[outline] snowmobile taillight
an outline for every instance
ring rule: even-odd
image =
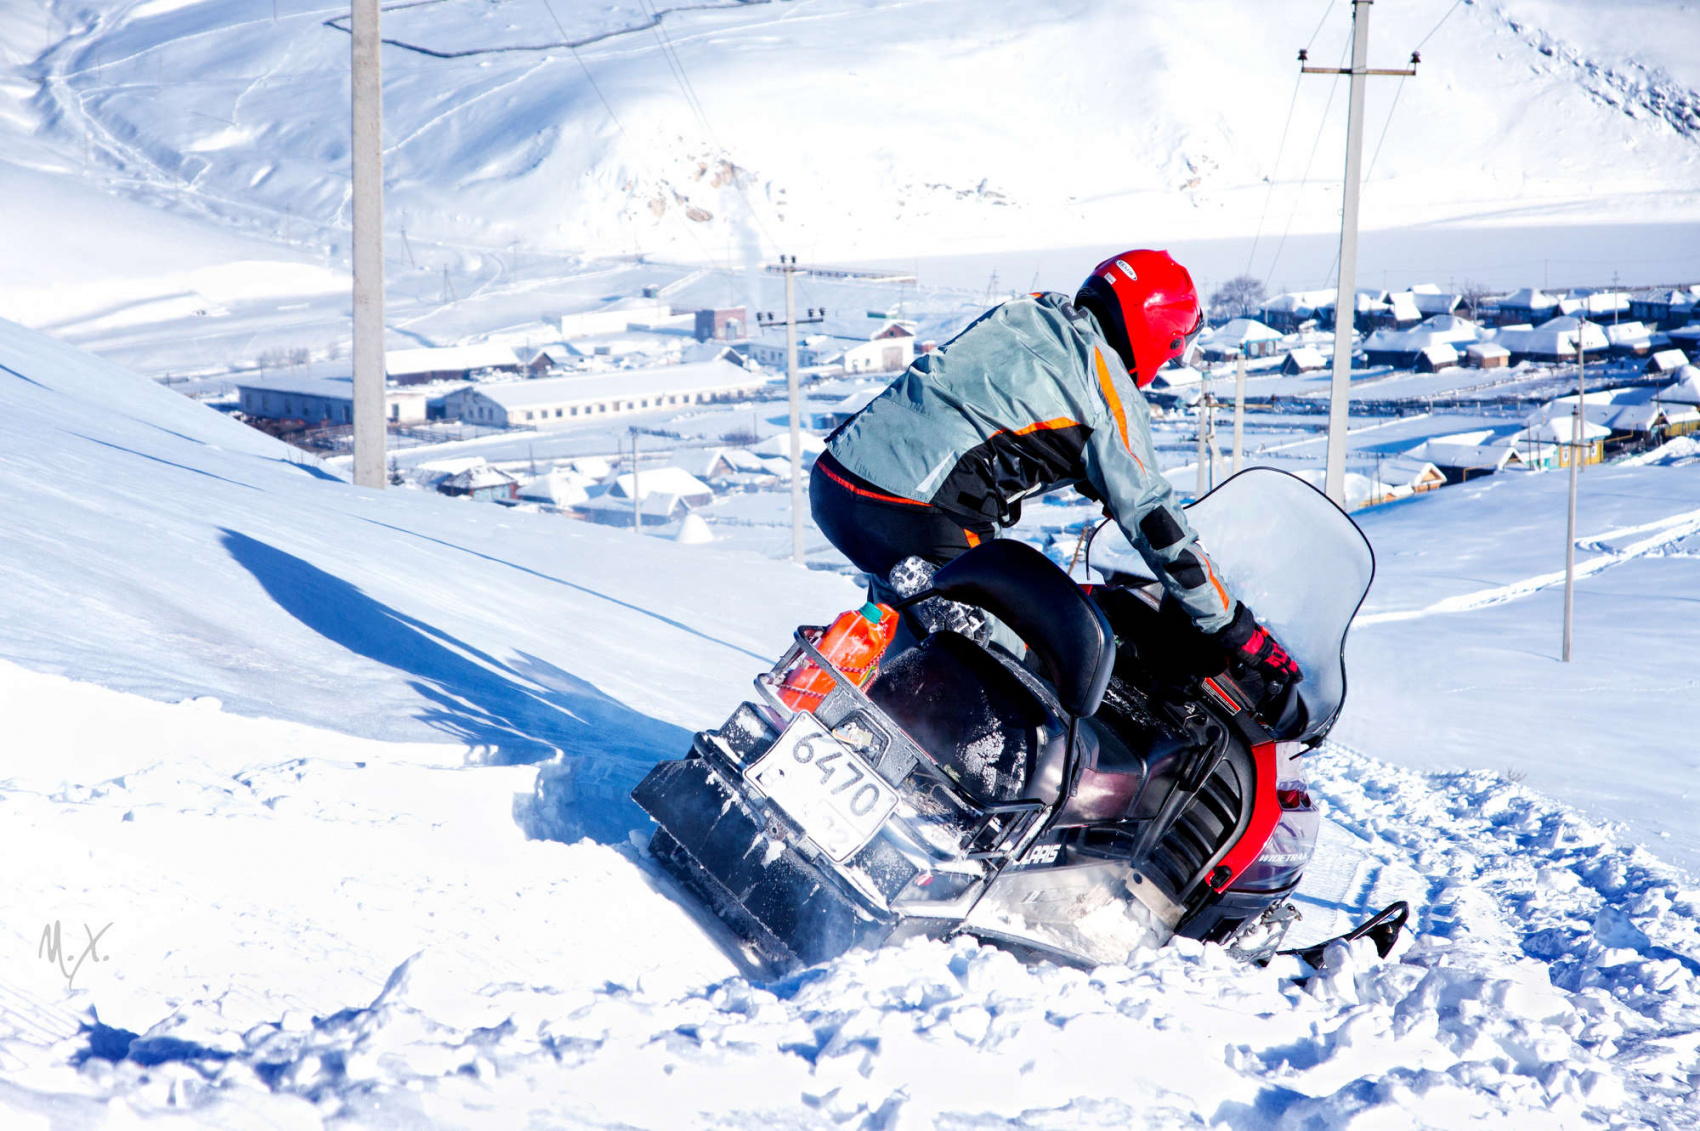
[[[1312,808],[1311,799],[1306,789],[1301,785],[1295,786],[1284,782],[1277,790],[1277,798],[1283,810],[1308,810]]]

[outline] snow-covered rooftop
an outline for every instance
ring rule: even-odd
[[[562,404],[618,398],[691,393],[723,393],[760,388],[768,379],[720,359],[707,362],[609,371],[530,380],[479,384],[475,392],[508,409],[531,407],[542,404]]]

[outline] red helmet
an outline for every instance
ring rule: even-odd
[[[1204,323],[1195,285],[1188,271],[1163,250],[1130,250],[1100,263],[1083,284],[1075,299],[1076,305],[1090,311],[1140,389],[1150,384],[1163,364],[1184,354]]]

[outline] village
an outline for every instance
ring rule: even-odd
[[[778,557],[790,552],[791,462],[785,336],[749,305],[679,306],[645,285],[641,292],[457,345],[395,349],[385,353],[391,484],[616,526],[686,542],[720,542]],[[1359,290],[1354,317],[1351,432],[1345,495],[1349,509],[1386,505],[1450,485],[1566,467],[1575,450],[1584,465],[1624,458],[1700,429],[1700,285],[1637,290],[1524,288],[1500,295],[1418,284],[1401,291]],[[1196,498],[1245,465],[1277,466],[1322,486],[1335,290],[1289,292],[1234,304],[1217,295],[1193,365],[1170,364],[1148,391],[1160,457],[1181,498]],[[973,304],[929,305],[905,281],[889,306],[844,317],[816,307],[796,344],[801,400],[800,461],[806,471],[830,434],[916,359],[968,322]],[[336,465],[350,453],[353,391],[346,361],[262,366],[198,396]],[[1031,509],[1015,532],[1064,561],[1074,558],[1097,510],[1073,492],[1058,492]],[[804,542],[810,565],[845,569],[843,560],[810,525]],[[1579,353],[1584,401],[1581,444],[1575,442]]]

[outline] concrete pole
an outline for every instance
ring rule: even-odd
[[[1361,159],[1369,27],[1369,11],[1372,0],[1353,0],[1353,37],[1348,116],[1348,127],[1331,395],[1325,478],[1325,493],[1338,505],[1345,507],[1345,489],[1353,325],[1355,317],[1355,303]]]
[[[385,484],[385,449],[386,439],[384,343],[382,141],[379,0],[352,0],[352,123],[353,331],[353,480],[356,486],[381,489]]]
[[[1578,479],[1580,465],[1584,457],[1585,423],[1585,356],[1580,329],[1577,338],[1578,374],[1578,401],[1573,418],[1570,466],[1563,621],[1562,661],[1567,663],[1571,661],[1572,651],[1575,554]]]
[[[1245,385],[1246,379],[1246,364],[1243,354],[1236,361],[1235,394],[1235,405],[1233,431],[1233,443],[1231,459],[1231,474],[1236,475],[1242,470]]]
[[[1208,377],[1205,371],[1200,372],[1200,395],[1197,405],[1197,427],[1196,452],[1197,472],[1194,498],[1203,498],[1210,488],[1209,460],[1207,451],[1209,427],[1209,402]]]
[[[632,480],[634,532],[641,536],[642,532],[641,519],[641,492],[639,478],[638,432],[634,427],[631,432],[632,446]]]
[[[795,256],[785,272],[786,304],[786,345],[787,383],[789,403],[789,429],[791,452],[792,557],[796,563],[803,564],[805,560],[803,528],[804,498],[800,444],[800,394],[798,370],[798,354],[795,309]]]

